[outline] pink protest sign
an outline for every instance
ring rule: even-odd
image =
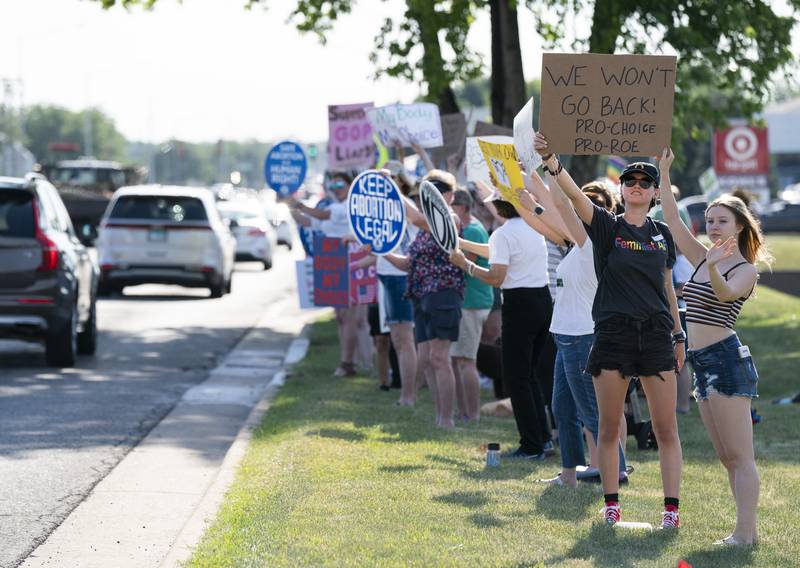
[[[328,106],[329,131],[328,154],[329,167],[333,168],[352,169],[369,168],[375,165],[376,157],[376,148],[373,138],[373,131],[366,114],[366,109],[373,108],[373,103],[360,103],[345,105],[332,105]]]

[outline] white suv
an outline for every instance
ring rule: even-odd
[[[102,219],[97,244],[101,273],[98,293],[121,292],[124,286],[148,283],[175,284],[191,287],[208,287],[214,299],[230,291],[236,244],[235,238],[220,217],[210,191],[201,188],[143,185],[120,188],[115,192]]]

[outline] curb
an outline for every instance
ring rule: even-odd
[[[218,513],[227,492],[235,478],[238,467],[244,457],[252,439],[255,429],[259,426],[270,406],[273,399],[285,382],[288,371],[306,356],[310,343],[308,336],[311,324],[306,324],[298,336],[291,342],[284,359],[282,369],[275,373],[265,389],[263,396],[251,411],[226,454],[214,480],[210,485],[189,519],[185,523],[167,554],[161,562],[160,567],[167,568],[183,566],[188,560],[207,529]]]

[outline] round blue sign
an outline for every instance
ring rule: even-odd
[[[367,170],[356,177],[350,188],[348,196],[348,210],[351,229],[360,244],[371,245],[373,254],[382,255],[392,252],[402,241],[405,231],[406,219],[404,205],[400,191],[395,183],[388,177],[374,170]]]
[[[307,168],[307,160],[302,148],[299,144],[289,141],[283,141],[273,146],[267,155],[264,168],[266,181],[268,185],[282,196],[287,196],[297,191],[305,179]]]

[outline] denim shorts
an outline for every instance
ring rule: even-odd
[[[388,325],[413,321],[413,311],[411,301],[404,297],[407,286],[407,276],[403,275],[378,275],[379,278],[384,288],[384,305],[385,323]]]
[[[427,295],[414,301],[414,313],[415,337],[417,344],[436,339],[448,340],[452,342],[458,341],[461,316],[461,306],[463,302],[462,296],[455,289],[445,289]]]
[[[601,370],[618,370],[624,377],[637,376],[661,376],[662,372],[675,370],[677,366],[671,337],[672,327],[672,317],[666,314],[657,314],[646,320],[638,320],[620,315],[614,315],[596,324],[595,329],[595,338],[586,368],[593,377],[599,376]]]
[[[752,358],[748,353],[739,353],[743,346],[735,333],[726,339],[698,350],[692,350],[688,352],[688,358],[694,370],[694,395],[697,401],[707,400],[710,394],[716,393],[727,396],[736,396],[752,398],[757,398],[758,374]]]

